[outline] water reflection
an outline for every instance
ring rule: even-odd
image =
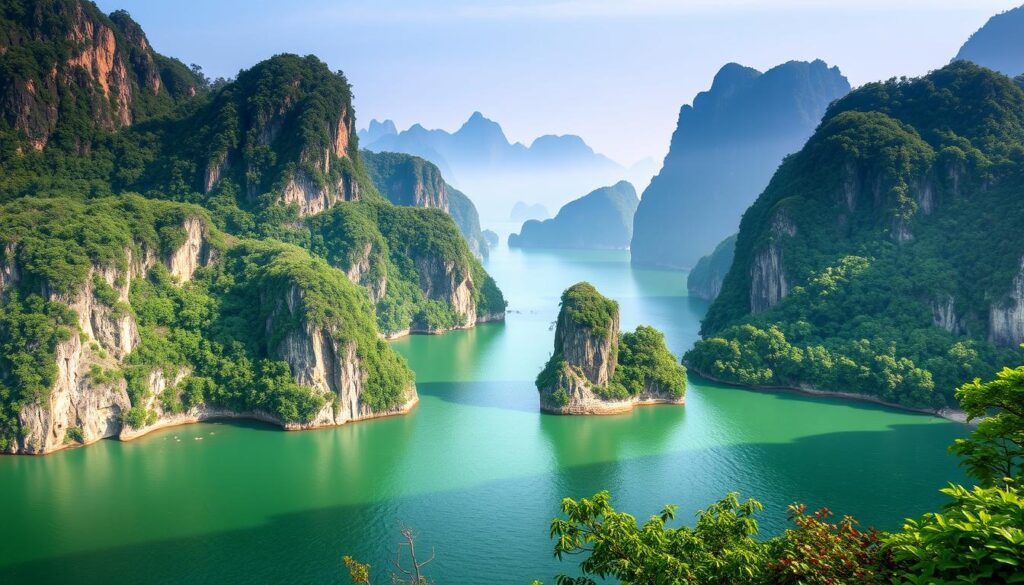
[[[540,415],[540,428],[558,466],[567,467],[614,461],[642,454],[668,450],[673,438],[686,419],[686,407],[677,405],[640,406],[631,413],[606,416],[563,416],[547,414]]]

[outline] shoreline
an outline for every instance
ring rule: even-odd
[[[552,408],[541,401],[540,408],[541,412],[561,416],[602,416],[628,414],[638,407],[657,406],[685,406],[685,397],[680,399],[652,398],[634,401],[618,401],[606,403],[597,409],[566,410],[564,407]]]
[[[953,422],[964,424],[971,424],[962,410],[949,408],[935,409],[912,407],[890,402],[874,396],[849,392],[824,390],[807,386],[768,385],[746,385],[717,378],[687,365],[688,370],[700,377],[714,383],[756,392],[785,392],[807,396],[836,398],[856,402],[870,403],[901,411],[934,416]]]
[[[255,411],[237,412],[228,410],[214,409],[206,412],[182,415],[177,419],[170,419],[142,429],[135,429],[126,436],[124,430],[117,436],[107,437],[123,442],[130,442],[146,436],[154,432],[180,426],[220,420],[247,420],[267,423],[282,431],[289,432],[297,432],[340,427],[349,424],[393,416],[407,415],[419,405],[419,398],[418,394],[410,400],[393,410],[378,412],[350,419],[340,424],[327,424],[311,426],[298,423],[284,423],[265,413]]]
[[[505,321],[506,312],[498,313],[480,316],[474,323],[466,325],[461,325],[448,329],[416,329],[410,328],[388,333],[380,333],[380,336],[386,341],[392,341],[415,335],[443,335],[450,332],[457,331],[462,331],[472,329],[479,325]]]
[[[419,405],[419,394],[396,409],[353,418],[339,424],[328,424],[312,426],[306,426],[296,423],[283,423],[266,413],[255,411],[238,412],[225,409],[205,409],[200,412],[178,414],[141,429],[122,429],[118,434],[100,438],[86,443],[66,443],[52,450],[40,452],[4,453],[2,455],[19,456],[43,456],[69,449],[87,447],[105,440],[113,440],[126,443],[143,438],[153,433],[177,427],[207,422],[239,420],[255,421],[268,424],[283,432],[297,432],[336,428],[352,423],[408,414]]]

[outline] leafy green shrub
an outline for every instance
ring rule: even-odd
[[[585,282],[580,282],[570,287],[563,292],[561,299],[561,314],[566,315],[568,319],[580,326],[589,329],[593,335],[605,339],[610,333],[609,325],[618,319],[618,304],[613,300],[607,298],[600,294],[592,284]]]
[[[84,443],[84,436],[81,427],[75,426],[71,426],[66,429],[65,434],[65,442],[69,442]]]
[[[1002,487],[976,487],[972,489],[953,485],[941,491],[953,498],[942,513],[929,513],[916,520],[909,520],[904,524],[903,532],[893,535],[889,542],[897,559],[910,565],[903,576],[906,583],[921,584],[1015,583],[1024,582],[1024,573],[1021,569],[1024,558],[1024,495],[1015,483]]]
[[[983,383],[977,379],[960,387],[957,391],[957,397],[964,411],[971,420],[981,419],[969,437],[956,440],[950,450],[961,458],[961,464],[967,467],[970,473],[986,485],[994,485],[1004,482],[1006,478],[1024,477],[1024,397],[1024,367],[1006,368],[996,374],[996,379]]]
[[[698,513],[695,527],[667,528],[666,524],[675,518],[676,506],[667,506],[659,515],[651,517],[641,528],[633,516],[613,509],[608,492],[600,492],[592,497],[575,500],[566,497],[561,504],[563,518],[555,518],[551,524],[551,536],[555,541],[554,553],[557,559],[582,553],[586,555],[580,565],[581,577],[558,576],[556,580],[559,585],[591,585],[597,583],[593,578],[613,578],[623,583],[698,583],[705,585],[756,583],[765,570],[768,547],[750,537],[758,532],[758,524],[753,516],[763,508],[756,500],[740,501],[734,493]]]
[[[687,381],[686,370],[668,349],[663,334],[652,327],[640,325],[634,332],[622,333],[618,347],[618,362],[610,385],[620,386],[628,396],[636,396],[643,393],[649,385],[655,386],[675,398],[681,398],[685,393]]]
[[[565,388],[560,386],[552,395],[552,399],[554,403],[560,406],[564,406],[568,404],[570,400],[570,398]]]

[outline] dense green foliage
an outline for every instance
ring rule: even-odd
[[[606,358],[616,366],[607,384],[599,385],[590,381],[591,390],[597,395],[607,400],[624,400],[651,391],[681,399],[686,389],[686,370],[668,349],[663,334],[652,327],[640,325],[632,332],[622,332],[610,344],[611,355]],[[601,295],[591,283],[581,282],[570,287],[563,292],[554,352],[536,379],[536,386],[542,392],[549,391],[554,402],[562,407],[569,402],[568,392],[562,386],[564,375],[582,375],[570,371],[576,364],[569,364],[564,356],[561,337],[567,328],[582,329],[589,335],[604,340],[612,333],[613,325],[618,325],[619,311],[617,302]]]
[[[995,408],[992,424],[981,423],[968,439],[958,441],[953,450],[964,455],[964,463],[985,485],[969,488],[953,485],[941,491],[952,498],[942,511],[906,521],[901,531],[890,534],[858,529],[855,519],[846,516],[834,523],[827,508],[808,515],[803,504],[789,506],[789,519],[794,525],[782,534],[765,540],[756,539],[758,528],[755,514],[763,508],[755,499],[741,502],[735,493],[697,513],[695,526],[669,527],[677,508],[671,505],[639,527],[634,516],[614,510],[607,491],[579,500],[563,499],[562,516],[551,521],[551,534],[557,559],[583,553],[579,577],[558,576],[559,585],[592,585],[596,578],[614,578],[627,585],[640,584],[820,585],[861,584],[962,585],[986,583],[1018,583],[1024,580],[1024,492],[1021,488],[1020,435],[1024,413],[1019,412],[1019,395],[1024,389],[1024,368],[1002,371],[995,381],[964,384],[957,393],[964,409],[974,416]],[[1014,475],[995,478],[999,465],[977,464],[983,447],[1011,446],[1011,465],[1003,468]],[[963,449],[965,443],[974,443],[975,449]]]
[[[639,527],[634,516],[613,509],[608,492],[600,492],[592,497],[575,500],[567,498],[562,501],[563,518],[553,519],[550,536],[556,541],[554,553],[558,559],[586,552],[586,558],[580,563],[581,577],[558,576],[558,585],[594,585],[596,577],[602,579],[612,577],[626,584],[761,585],[824,585],[886,583],[894,567],[891,553],[884,549],[876,531],[859,532],[852,518],[845,517],[837,523],[828,522],[829,512],[826,508],[807,516],[802,506],[791,506],[789,515],[794,527],[767,541],[757,540],[758,523],[755,517],[764,507],[753,498],[741,502],[735,492],[697,513],[694,526],[668,527],[678,507],[669,506]]]
[[[363,150],[360,154],[371,180],[384,197],[396,205],[443,209],[452,217],[472,251],[484,257],[488,255],[488,245],[481,234],[479,215],[473,202],[464,194],[445,182],[440,171],[435,164],[414,155],[391,152],[375,152]]]
[[[366,246],[372,243],[368,269],[362,280],[387,292],[377,305],[381,329],[388,332],[409,329],[440,331],[466,322],[442,296],[443,284],[436,284],[431,299],[424,291],[423,268],[454,264],[456,273],[472,275],[474,300],[481,315],[504,312],[505,302],[495,284],[469,250],[451,217],[428,210],[400,210],[384,204],[363,166],[353,134],[345,152],[335,153],[334,134],[341,123],[352,127],[351,90],[345,78],[311,56],[279,55],[246,71],[208,96],[197,97],[171,115],[103,136],[86,155],[70,158],[60,148],[47,148],[43,153],[0,159],[10,183],[0,189],[0,199],[10,199],[30,190],[82,198],[134,190],[151,197],[196,203],[209,209],[219,228],[235,235],[260,239],[269,237],[303,246],[347,271],[359,261]],[[296,207],[282,204],[279,194],[292,179],[325,189],[336,202],[327,213],[302,220]],[[461,210],[458,216],[471,222],[476,210]],[[473,206],[459,193],[454,200]],[[357,194],[361,201],[341,201]]]
[[[1012,369],[1006,368],[996,374],[996,379],[983,383],[977,379],[960,387],[957,391],[957,397],[968,418],[980,420],[969,438],[957,440],[951,448],[961,459],[972,475],[988,485],[1003,483],[1005,478],[1024,477],[1024,366]]]
[[[176,412],[201,403],[241,411],[260,411],[287,422],[307,422],[323,405],[325,396],[297,384],[278,352],[278,342],[303,324],[324,328],[342,347],[353,343],[360,359],[367,407],[385,410],[403,401],[412,377],[406,366],[377,336],[378,327],[389,332],[410,328],[438,332],[467,322],[448,301],[459,278],[470,277],[470,293],[481,315],[504,312],[505,302],[495,284],[472,255],[452,219],[439,211],[393,207],[378,194],[359,156],[349,83],[314,56],[278,55],[240,73],[235,80],[211,82],[195,70],[153,52],[140,27],[124,11],[105,16],[90,2],[55,0],[42,7],[17,1],[0,7],[0,73],[4,123],[0,123],[0,274],[4,274],[0,296],[0,375],[0,439],[5,449],[17,431],[16,415],[24,404],[44,398],[53,381],[55,344],[77,333],[66,303],[87,292],[114,317],[133,316],[138,323],[141,345],[114,368],[104,346],[90,344],[89,384],[126,383],[132,407],[123,417],[134,428],[154,421],[148,387],[153,368],[161,368],[166,379],[186,378],[157,397],[164,410]],[[172,283],[161,263],[184,242],[186,217],[200,218],[214,263],[185,284]],[[301,313],[271,319],[272,304],[294,286],[301,291]],[[113,72],[98,79],[100,67],[75,65],[107,50],[113,37]],[[310,209],[329,208],[316,216],[284,201],[287,192],[292,199],[319,198]],[[125,66],[129,88],[110,82]],[[341,270],[356,274],[366,290],[350,284]],[[147,258],[158,260],[147,274],[136,273]],[[134,278],[128,300],[121,295],[130,272]]]
[[[10,447],[18,432],[17,416],[23,405],[42,400],[47,396],[57,371],[54,355],[57,344],[74,334],[75,316],[65,304],[45,300],[37,294],[14,291],[8,293],[0,306],[0,451],[5,451]]]
[[[0,46],[5,47],[0,57],[0,100],[5,106],[0,115],[6,123],[0,127],[1,160],[7,160],[17,147],[28,153],[28,165],[40,163],[40,159],[30,154],[38,145],[47,144],[68,152],[87,153],[106,140],[110,128],[123,125],[125,116],[136,122],[163,116],[204,88],[199,79],[182,63],[153,52],[140,27],[122,10],[106,16],[93,3],[76,0],[52,0],[42,3],[20,1],[5,2],[0,8]],[[107,79],[95,80],[94,73],[83,64],[96,46],[105,51],[107,39],[114,41],[108,56],[112,67],[124,66],[123,85],[109,85]],[[5,176],[2,183],[9,185],[17,181],[17,177]],[[62,160],[60,166],[75,167],[75,160]],[[93,32],[93,38],[76,42],[88,31]]]
[[[1024,207],[1018,194],[1024,182],[1024,91],[1004,77],[961,61],[919,79],[869,84],[833,104],[818,131],[799,154],[789,157],[742,220],[733,265],[701,328],[705,339],[686,355],[687,364],[713,377],[744,384],[794,386],[808,384],[818,388],[868,394],[905,405],[935,408],[953,405],[953,390],[961,382],[1021,358],[1018,349],[999,349],[988,342],[989,309],[1008,293],[1024,252],[1024,245],[1017,232],[1024,221]],[[752,299],[763,297],[764,281],[754,282],[752,266],[770,250],[777,252],[789,294],[777,305],[752,313]],[[947,312],[947,330],[934,325],[940,310]]]
[[[472,298],[480,316],[504,312],[506,303],[495,283],[472,254],[450,218],[440,210],[399,207],[379,203],[361,204],[342,203],[326,212],[306,219],[310,234],[308,242],[313,252],[325,257],[333,265],[349,273],[355,266],[365,265],[359,281],[373,291],[385,291],[377,300],[378,325],[383,332],[396,332],[411,328],[422,331],[438,331],[464,324],[467,316],[458,314],[453,306],[440,297],[445,287],[456,284],[468,276],[472,283]],[[422,285],[428,281],[434,296],[429,296]]]
[[[634,332],[625,332],[621,335],[618,347],[618,360],[614,374],[609,384],[609,391],[614,394],[623,393],[628,396],[638,396],[646,390],[655,387],[675,398],[684,396],[687,381],[685,368],[680,365],[676,357],[668,350],[663,333],[649,326],[640,325]]]
[[[929,513],[917,520],[908,520],[900,533],[893,535],[889,541],[895,556],[907,566],[902,576],[906,582],[918,585],[946,585],[976,583],[1024,583],[1024,573],[1020,570],[1024,562],[1024,492],[1016,484],[1011,486],[968,489],[962,486],[952,486],[941,491],[953,499],[942,513]]]
[[[325,331],[342,348],[353,343],[365,377],[362,401],[374,409],[384,410],[402,403],[413,378],[404,361],[376,336],[372,310],[363,292],[338,271],[296,247],[269,242],[244,241],[228,250],[224,259],[183,287],[173,286],[161,266],[153,269],[148,280],[133,285],[132,304],[138,315],[142,342],[127,362],[141,369],[187,367],[193,372],[184,382],[184,396],[202,396],[201,402],[242,412],[267,412],[286,422],[308,422],[324,405],[325,395],[295,383],[279,349],[290,334],[307,335],[309,327]],[[296,310],[286,309],[293,294],[302,299]]]
[[[86,284],[89,272],[94,267],[128,270],[129,260],[142,258],[143,248],[155,254],[166,254],[178,248],[185,238],[184,223],[187,217],[198,217],[209,223],[208,213],[199,207],[145,199],[136,195],[127,194],[120,197],[103,198],[88,202],[66,198],[20,198],[3,205],[0,214],[0,246],[7,250],[10,257],[0,261],[19,266],[21,284],[28,290],[46,290],[65,295],[73,294]],[[222,245],[220,235],[214,235],[211,240],[214,246]]]
[[[554,218],[542,220],[531,219],[523,223],[519,234],[511,234],[508,239],[509,247],[608,249],[627,249],[632,235],[634,214],[639,203],[634,187],[625,180],[611,186],[600,188],[563,206]]]
[[[566,289],[561,296],[560,313],[569,322],[578,327],[586,328],[591,334],[600,338],[607,338],[611,332],[611,327],[613,323],[617,324],[619,308],[617,302],[601,295],[593,285],[587,282],[580,282]]]
[[[364,376],[362,401],[372,409],[385,410],[404,402],[413,377],[402,359],[378,338],[373,309],[365,292],[342,273],[299,247],[268,241],[244,240],[227,245],[202,208],[128,195],[84,202],[71,199],[18,199],[0,207],[0,224],[5,252],[0,267],[16,267],[16,279],[8,283],[0,303],[0,362],[4,365],[0,379],[0,448],[6,448],[18,433],[16,414],[24,404],[44,399],[54,379],[56,344],[78,334],[76,317],[66,304],[83,290],[119,314],[129,313],[138,323],[140,344],[124,361],[123,370],[108,370],[93,363],[90,375],[94,384],[112,383],[124,377],[132,406],[122,422],[136,428],[156,420],[149,406],[151,371],[159,368],[169,380],[179,371],[188,375],[158,398],[167,412],[178,412],[201,403],[243,412],[263,412],[284,422],[307,423],[326,403],[323,392],[297,384],[279,348],[291,333],[305,334],[308,327],[321,329],[342,348],[353,344]],[[219,261],[198,270],[190,282],[176,283],[160,259],[140,278],[139,263],[145,258],[165,258],[184,243],[183,223],[193,217],[206,225],[206,244]],[[111,270],[122,284],[133,273],[128,304],[122,302],[111,284],[92,270]],[[107,353],[93,342],[90,354],[102,359]],[[58,296],[46,301],[33,291],[50,290]],[[294,309],[285,310],[290,294],[301,299]]]

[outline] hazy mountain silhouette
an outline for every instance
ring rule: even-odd
[[[967,60],[1013,77],[1024,74],[1024,5],[994,16],[980,29],[973,34],[960,49],[954,60]]]
[[[565,201],[565,193],[579,193],[642,174],[644,169],[627,169],[605,156],[595,152],[581,137],[573,135],[544,135],[537,138],[528,146],[518,142],[510,142],[499,124],[476,111],[456,132],[425,128],[418,123],[398,133],[392,121],[374,122],[359,134],[361,148],[373,151],[403,152],[421,157],[436,164],[449,182],[477,195],[478,205],[485,210],[491,203],[491,217],[504,216],[510,204],[526,195],[531,199],[557,206]]]
[[[680,268],[691,267],[716,244],[737,230],[741,215],[764,189],[783,158],[801,147],[814,130],[830,102],[850,91],[849,83],[837,68],[818,60],[810,63],[791,61],[763,73],[731,62],[720,69],[708,91],[698,94],[691,105],[683,105],[662,169],[644,192],[635,219],[632,246],[632,259],[635,264]]]
[[[554,218],[541,221],[530,219],[523,224],[519,234],[511,234],[508,239],[509,247],[596,249],[626,249],[629,245],[632,232],[633,216],[639,202],[634,186],[625,181],[620,181],[614,185],[598,189],[565,205]]]

